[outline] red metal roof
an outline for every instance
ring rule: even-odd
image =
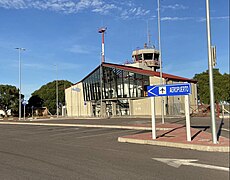
[[[116,64],[103,62],[102,65],[102,66],[107,67],[115,68],[123,70],[132,72],[149,76],[155,76],[160,77],[160,72],[153,71],[149,70],[145,70],[140,68],[128,66]],[[197,83],[197,81],[193,79],[190,79],[182,77],[169,74],[165,73],[162,73],[162,77],[169,80],[181,81],[186,82],[190,82]],[[92,74],[99,68],[100,68],[100,65],[97,67],[90,73],[80,81],[75,84],[73,85],[75,85],[81,82],[87,78]]]
[[[140,68],[128,66],[115,64],[109,63],[105,63],[105,62],[101,64],[105,67],[110,67],[132,72],[145,75],[150,76],[155,76],[160,77],[160,72],[153,71],[149,70],[145,70]],[[162,77],[166,79],[166,78],[170,80],[174,80],[178,81],[189,82],[197,83],[197,81],[195,80],[182,77],[169,74],[165,73],[162,73]]]

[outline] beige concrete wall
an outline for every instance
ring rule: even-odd
[[[149,115],[153,114],[151,112],[151,98],[147,97],[143,99],[133,100],[131,100],[130,103],[132,107],[131,110],[131,115],[136,116],[142,116]],[[161,97],[157,97],[153,99],[155,99],[155,111],[156,115],[161,115]],[[166,113],[167,112],[163,113],[166,114]]]
[[[76,117],[85,116],[92,116],[92,109],[91,102],[84,102],[83,92],[83,88],[82,83],[78,83],[78,84],[72,86],[65,90],[66,103],[67,111],[67,116],[71,117],[76,116]],[[74,88],[78,88],[79,92],[75,90],[74,89]]]
[[[190,83],[191,85],[191,95],[189,95],[190,105],[190,112],[197,110],[197,85],[194,83]],[[169,96],[168,99],[168,104],[170,105],[174,103],[180,103],[180,113],[182,113],[183,115],[185,108],[184,103],[185,99],[184,96]],[[172,84],[183,83],[185,82],[178,82],[168,81],[167,84]]]
[[[150,102],[150,98],[144,98],[146,99],[130,100],[130,103],[131,107],[130,110],[131,110],[130,113],[131,115],[136,116],[151,115],[151,109],[149,108],[151,103]]]
[[[191,83],[191,88],[192,94],[190,96],[190,112],[194,111],[192,112],[198,112],[198,104],[197,89],[197,84],[193,83]]]

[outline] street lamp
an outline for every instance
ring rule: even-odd
[[[56,63],[55,67],[56,65],[56,107],[57,119],[59,115],[59,109],[58,96],[58,67]]]
[[[160,51],[159,55],[160,71],[160,82],[161,86],[163,84],[162,75],[162,58],[161,43],[161,31],[160,16],[160,0],[158,0],[158,43],[159,53]],[[161,101],[162,109],[161,107],[162,120],[162,124],[164,124],[164,101],[163,97],[161,97]]]
[[[207,40],[208,58],[209,76],[209,80],[210,94],[210,98],[211,114],[212,132],[212,136],[213,144],[217,144],[216,124],[215,116],[214,97],[214,93],[213,76],[213,68],[211,52],[211,36],[210,19],[210,14],[209,10],[210,8],[209,4],[209,0],[206,0],[206,18]]]
[[[102,89],[103,91],[102,87],[103,81],[102,83],[103,77],[103,71],[102,73],[103,69],[102,64],[103,63],[105,62],[105,58],[104,45],[104,35],[107,29],[106,27],[102,27],[97,31],[102,34],[102,41],[101,56],[100,71],[100,85],[101,97],[100,104],[101,102],[100,109],[100,113],[101,117],[103,116],[102,113],[102,108],[103,96]]]
[[[18,51],[19,57],[18,55],[19,59],[19,120],[21,120],[21,51],[25,51],[27,49],[19,47],[18,47],[14,49],[18,50]]]

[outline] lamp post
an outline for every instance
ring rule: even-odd
[[[97,31],[102,34],[102,43],[101,56],[101,61],[102,63],[105,62],[105,57],[104,46],[105,46],[104,43],[105,45],[104,40],[104,35],[107,29],[106,27],[102,27]]]
[[[24,99],[22,103],[23,105],[24,118],[23,118],[25,121],[25,112],[27,101],[25,100]]]
[[[33,112],[34,106],[31,107],[32,111],[32,120],[33,118]]]
[[[21,99],[21,51],[25,51],[25,48],[18,47],[14,49],[18,50],[18,54],[19,64],[19,120],[21,120],[21,102],[22,104]]]
[[[57,117],[58,119],[59,113],[59,109],[58,105],[59,107],[58,100],[58,67],[56,63],[55,67],[56,65],[56,109]]]
[[[161,56],[162,58],[161,52],[162,54],[161,47],[161,31],[160,16],[160,0],[158,0],[158,43],[159,53],[160,51],[159,55],[160,71],[160,82],[161,86],[163,84],[162,75],[162,60]],[[161,105],[162,109],[161,107],[162,120],[162,124],[164,124],[164,100],[162,96],[161,99],[161,103],[162,107]]]
[[[102,65],[105,61],[105,58],[104,45],[105,47],[104,42],[104,35],[107,29],[106,27],[102,27],[97,31],[102,34],[102,44],[101,53],[101,57],[100,72],[100,85],[101,97],[100,101],[101,105],[100,110],[100,114],[101,118],[103,116],[102,111],[103,95],[102,90],[103,90],[102,86],[103,84],[102,79],[103,81],[103,71],[102,73],[103,69]]]
[[[215,114],[214,99],[214,95],[213,78],[213,67],[211,53],[211,38],[210,21],[209,4],[209,0],[206,0],[206,15],[207,35],[207,41],[208,55],[209,73],[209,80],[210,94],[210,98],[211,114],[212,132],[212,136],[213,144],[217,144],[217,140],[216,125]]]

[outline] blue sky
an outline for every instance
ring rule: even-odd
[[[18,51],[13,48],[20,47],[26,48],[26,51],[21,53],[22,67],[22,92],[28,100],[31,93],[38,89],[43,85],[56,79],[56,73],[55,64],[58,64],[58,79],[68,80],[74,83],[79,81],[96,67],[100,64],[101,41],[101,35],[97,32],[99,27],[106,26],[107,30],[105,37],[105,52],[106,62],[117,63],[123,63],[131,58],[132,51],[138,47],[142,47],[147,40],[147,23],[148,21],[151,38],[151,42],[157,47],[158,42],[157,33],[157,0],[126,0],[122,1],[112,0],[0,0],[0,62],[1,66],[0,75],[0,84],[10,84],[18,87]],[[208,69],[206,30],[206,0],[161,0],[161,40],[162,50],[163,72],[189,78]],[[216,68],[219,68],[221,73],[229,72],[229,0],[210,0],[211,31],[212,39],[212,44],[217,46],[217,64]]]

